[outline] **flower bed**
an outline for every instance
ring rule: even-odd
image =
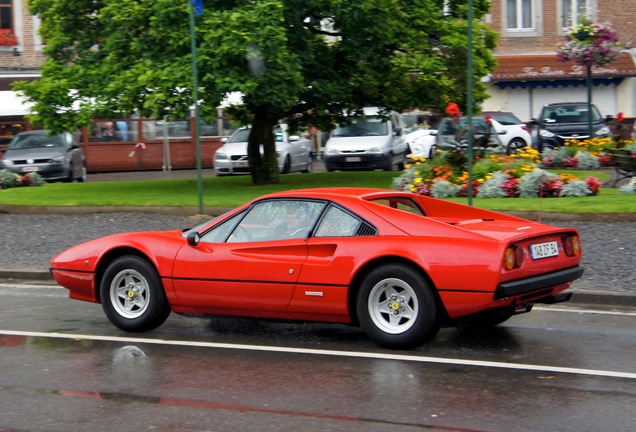
[[[0,170],[0,189],[5,189],[14,187],[25,186],[39,186],[44,184],[45,182],[41,175],[34,173],[29,173],[24,175],[20,175],[12,172],[6,169],[2,169],[4,170]]]
[[[473,176],[472,193],[476,198],[549,197],[586,196],[598,194],[601,183],[596,177],[581,179],[572,174],[553,174],[541,168],[541,157],[535,149],[525,148],[509,156],[498,154],[487,154],[475,160],[472,170]],[[393,184],[394,189],[410,191],[417,194],[444,198],[468,195],[468,177],[466,155],[459,151],[437,151],[435,156],[429,160],[422,158],[415,159],[413,164],[408,165],[402,175],[394,179]]]

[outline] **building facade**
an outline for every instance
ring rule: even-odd
[[[592,101],[604,115],[614,115],[621,112],[626,116],[636,116],[636,65],[633,58],[636,53],[636,7],[633,0],[492,0],[491,12],[486,18],[487,23],[501,35],[499,44],[494,53],[499,64],[490,76],[483,79],[488,83],[490,98],[483,103],[482,109],[490,111],[511,111],[525,121],[537,116],[543,104],[555,102],[587,102],[586,69],[571,62],[559,62],[556,56],[557,48],[564,36],[564,29],[577,24],[579,20],[586,17],[596,23],[609,23],[617,30],[623,51],[616,62],[600,68],[592,68],[593,84]]]

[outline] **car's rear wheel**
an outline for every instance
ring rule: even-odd
[[[282,174],[288,174],[290,171],[291,167],[291,163],[289,155],[285,158],[282,171]]]
[[[133,332],[140,332],[154,329],[163,323],[168,317],[171,311],[161,280],[155,268],[145,259],[132,255],[127,255],[116,259],[107,268],[101,280],[100,287],[101,304],[105,314],[114,325],[123,330]]]
[[[521,138],[514,138],[509,142],[506,150],[508,155],[509,155],[513,153],[517,150],[524,148],[528,144]]]
[[[357,299],[357,313],[361,328],[372,340],[383,347],[397,349],[409,349],[422,345],[436,335],[439,329],[437,304],[433,292],[421,275],[410,267],[400,264],[387,264],[372,270],[363,280]]]

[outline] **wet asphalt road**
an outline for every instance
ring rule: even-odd
[[[94,431],[205,431],[402,432],[429,431],[496,432],[535,431],[584,432],[632,430],[636,407],[635,312],[625,308],[576,308],[569,306],[536,307],[531,313],[515,317],[497,328],[477,333],[444,328],[432,342],[413,351],[390,351],[377,348],[357,329],[340,325],[269,322],[264,320],[187,318],[173,314],[163,326],[151,332],[136,334],[120,332],[107,321],[98,305],[68,299],[66,291],[60,287],[0,285],[0,431],[23,432]]]

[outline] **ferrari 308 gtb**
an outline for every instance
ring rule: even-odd
[[[557,227],[473,207],[399,191],[361,188],[323,188],[281,192],[260,197],[215,219],[183,231],[123,233],[92,240],[62,252],[51,260],[51,271],[58,283],[70,290],[70,298],[100,303],[109,321],[124,331],[139,332],[155,328],[164,322],[172,311],[181,314],[210,314],[340,323],[358,325],[375,343],[388,348],[406,349],[420,346],[435,336],[441,326],[455,326],[463,322],[496,325],[516,314],[529,311],[534,303],[555,303],[570,300],[571,291],[564,291],[582,275],[580,237],[575,229]]]

